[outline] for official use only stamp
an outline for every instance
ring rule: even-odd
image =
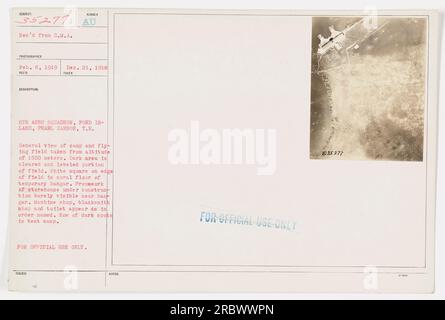
[[[211,210],[201,210],[199,222],[206,224],[236,225],[241,226],[254,228],[271,229],[292,232],[297,232],[297,222],[292,220],[286,219],[274,218],[265,216],[257,215],[248,215],[233,213],[216,212]]]

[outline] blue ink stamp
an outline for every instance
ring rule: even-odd
[[[252,227],[256,228],[260,228],[280,230],[292,232],[296,231],[297,223],[293,220],[274,218],[263,216],[252,216],[239,214],[223,213],[218,213],[214,211],[210,210],[204,210],[200,212],[200,217],[199,222],[207,224],[216,224],[235,225]]]

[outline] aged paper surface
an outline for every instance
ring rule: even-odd
[[[434,226],[435,202],[437,85],[437,16],[434,12],[386,11],[370,17],[361,12],[237,11],[67,8],[15,8],[11,13],[12,35],[12,99],[11,244],[10,289],[22,291],[109,291],[224,292],[432,292],[434,288]]]

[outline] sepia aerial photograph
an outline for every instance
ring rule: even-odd
[[[413,17],[367,16],[369,17],[313,17],[312,26],[311,120],[310,133],[310,159],[383,160],[406,161],[423,161],[426,70],[427,62],[427,19],[421,16]]]

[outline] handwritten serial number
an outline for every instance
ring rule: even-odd
[[[322,152],[322,156],[342,156],[344,152],[339,150],[327,150],[329,151],[324,151]]]
[[[32,24],[40,24],[40,25],[44,24],[48,24],[52,25],[61,24],[63,25],[68,19],[71,16],[68,14],[69,15],[58,16],[54,16],[50,17],[44,16],[24,17],[21,20],[15,21],[18,24],[23,24],[27,25]]]

